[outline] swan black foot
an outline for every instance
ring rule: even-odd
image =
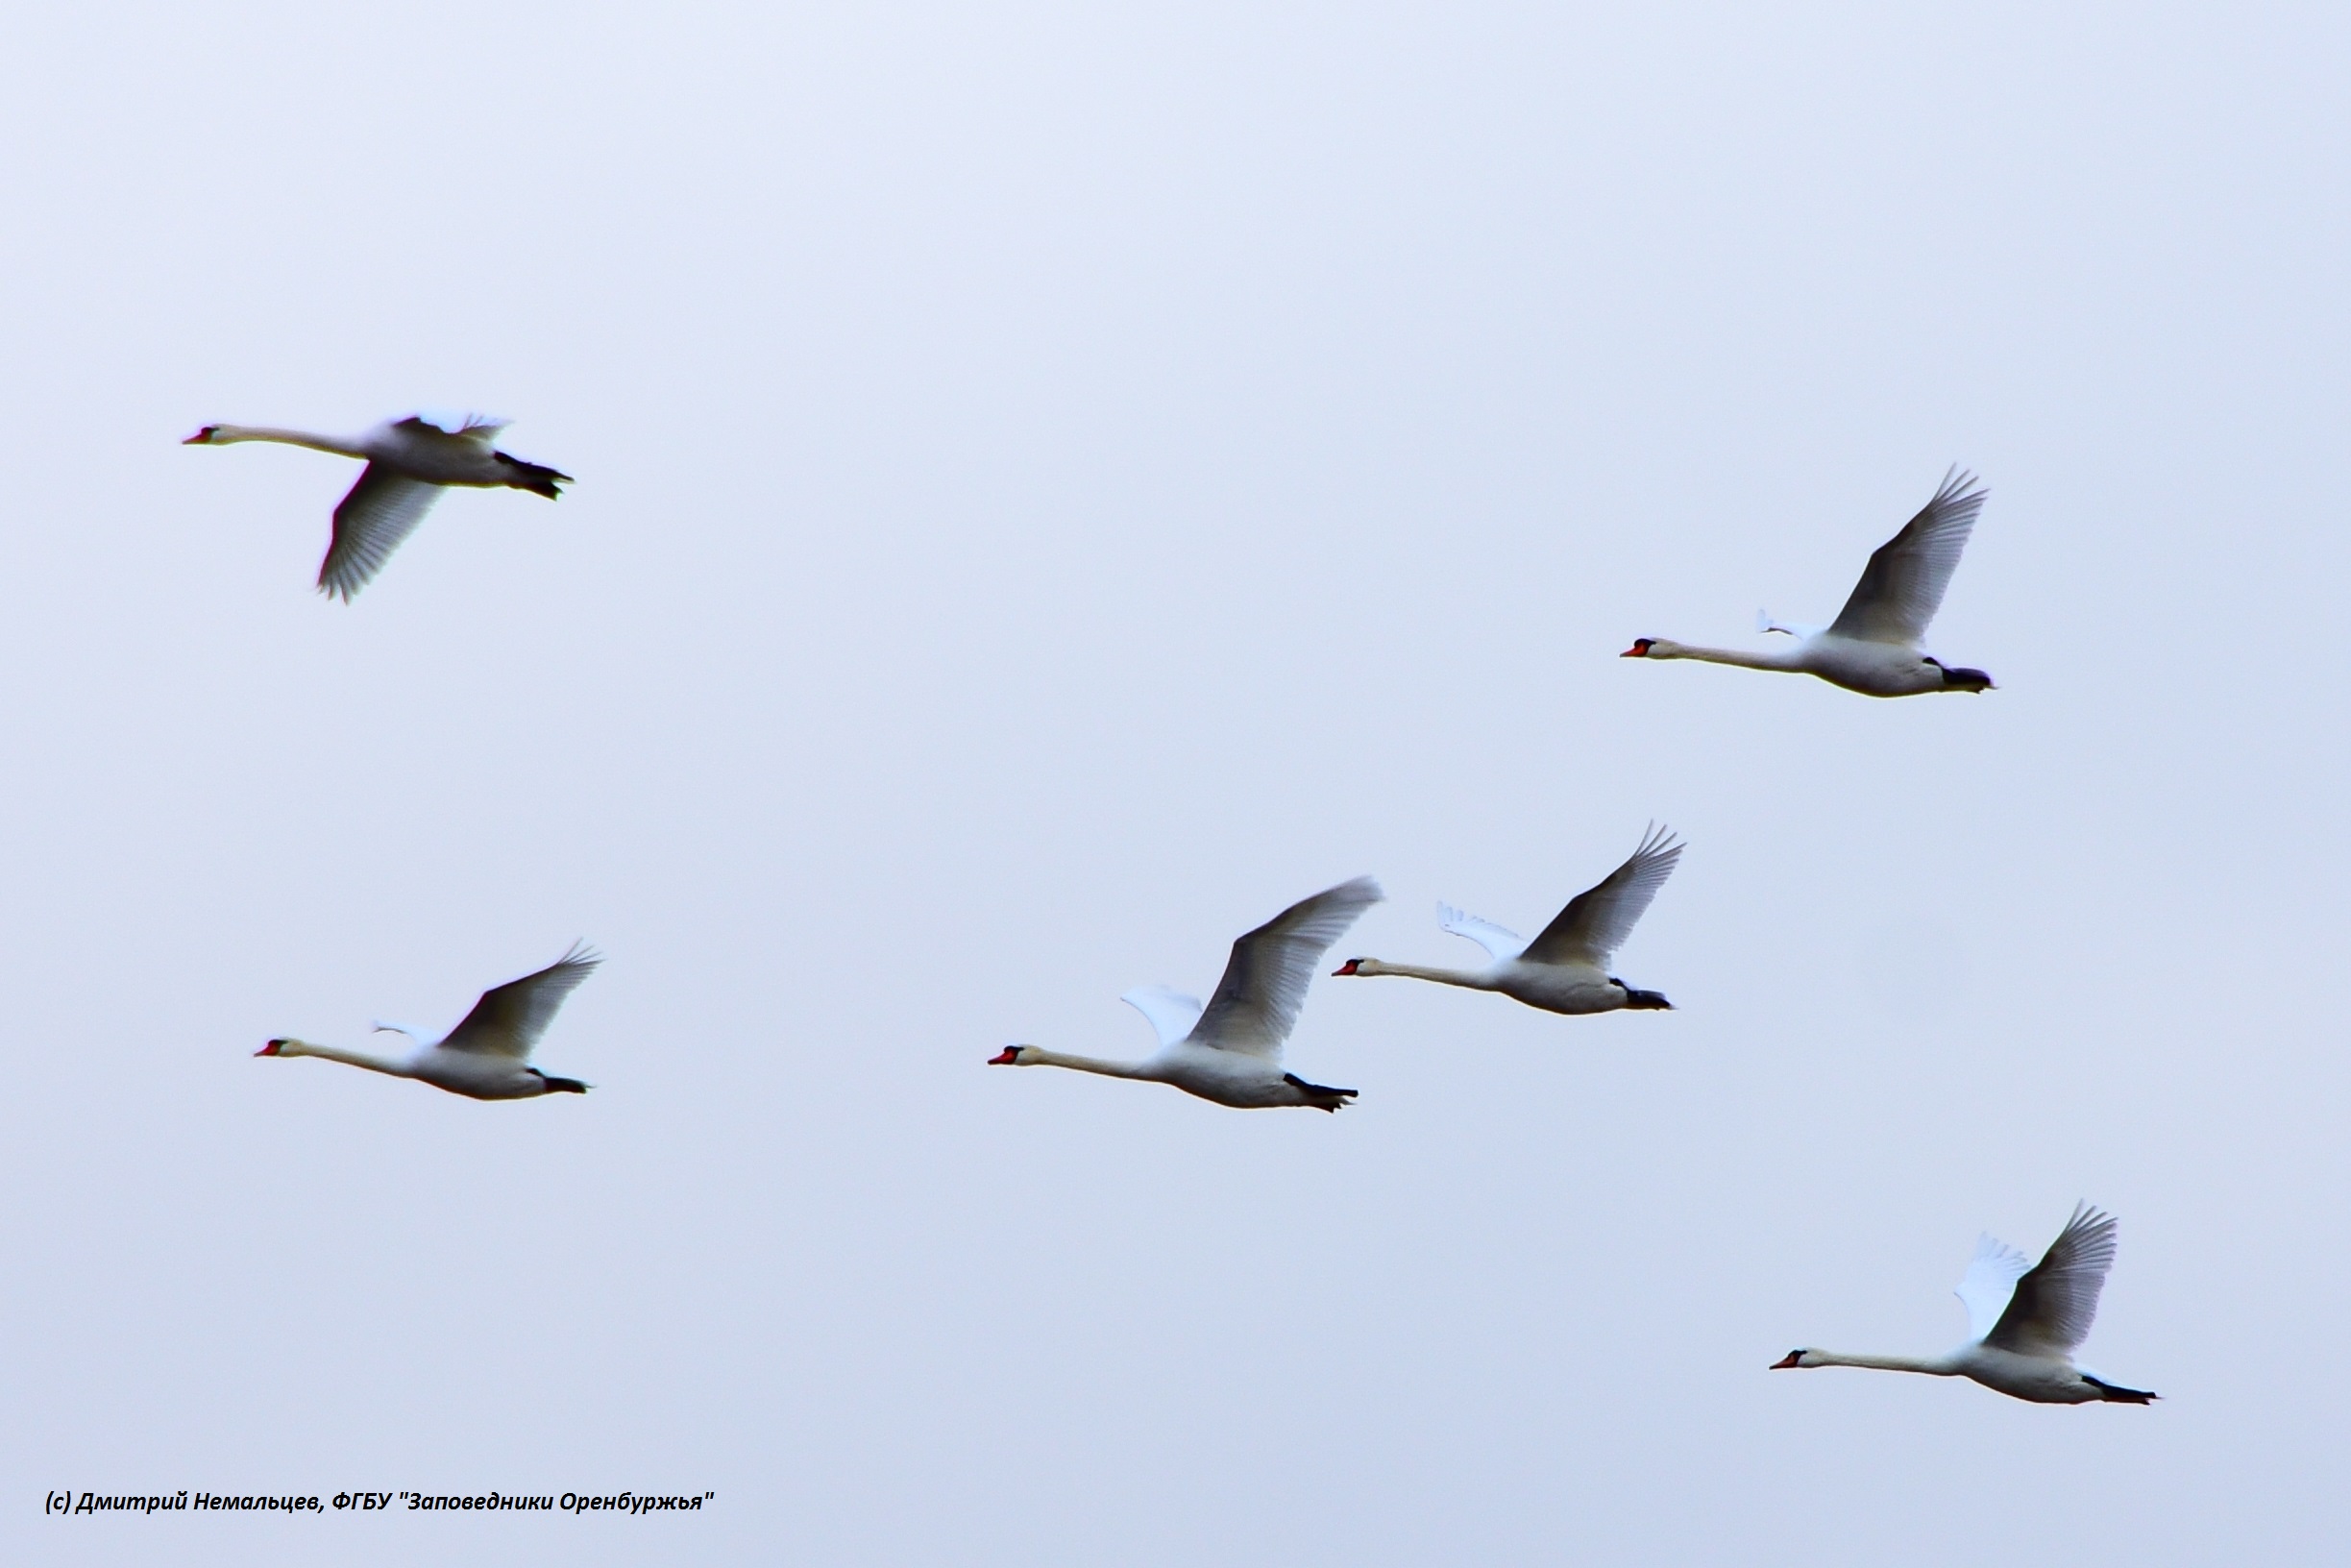
[[[1661,992],[1633,988],[1619,980],[1612,981],[1625,989],[1627,996],[1624,1006],[1629,1010],[1673,1010],[1672,1005]]]
[[[1314,1085],[1293,1074],[1284,1073],[1284,1081],[1307,1097],[1305,1103],[1310,1107],[1330,1112],[1336,1112],[1357,1096],[1359,1091]]]
[[[572,477],[550,467],[516,458],[502,452],[493,453],[494,459],[510,471],[504,480],[508,486],[527,490],[549,499],[560,499],[560,483],[572,482]]]

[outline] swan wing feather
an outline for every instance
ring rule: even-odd
[[[1446,932],[1476,942],[1497,962],[1518,956],[1528,943],[1516,932],[1441,902],[1437,906],[1438,924]]]
[[[320,568],[318,590],[347,602],[370,580],[419,524],[440,495],[442,486],[405,475],[382,463],[371,461],[335,510],[331,545]]]
[[[1172,1044],[1189,1036],[1203,1012],[1203,1005],[1197,998],[1164,986],[1154,985],[1136,988],[1122,994],[1120,999],[1138,1010],[1151,1025],[1163,1046]]]
[[[1364,911],[1384,897],[1376,881],[1367,876],[1351,880],[1302,900],[1235,942],[1226,970],[1190,1037],[1198,1044],[1278,1061],[1320,960]]]
[[[2032,1266],[2029,1258],[1987,1234],[1979,1236],[1976,1250],[1955,1292],[1968,1311],[1970,1339],[1981,1340],[1991,1333],[2012,1299],[2018,1279]]]
[[[2020,1277],[2007,1307],[1984,1341],[1990,1347],[2029,1355],[2068,1357],[2087,1338],[2093,1324],[2104,1280],[2117,1254],[2117,1219],[2086,1204],[2078,1204],[2070,1219],[2038,1263]]]
[[[1575,897],[1517,956],[1534,963],[1580,963],[1603,968],[1627,939],[1675,868],[1684,845],[1674,840],[1670,829],[1653,825],[1631,856],[1599,884]]]
[[[1824,628],[1804,624],[1775,619],[1767,610],[1759,609],[1756,618],[1757,630],[1761,633],[1780,633],[1805,640],[1817,634]]]
[[[1873,555],[1829,631],[1835,635],[1911,648],[1920,643],[1938,609],[1989,492],[1971,474],[1953,466],[1931,501]]]
[[[473,414],[457,414],[441,410],[425,410],[394,422],[391,428],[404,436],[426,439],[458,439],[485,448],[493,445],[497,436],[511,425],[512,421]]]
[[[562,958],[546,968],[485,992],[466,1017],[440,1042],[440,1049],[527,1060],[546,1032],[567,996],[602,962],[600,956],[577,943]]]

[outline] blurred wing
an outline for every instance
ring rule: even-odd
[[[2093,1325],[2102,1286],[2116,1255],[2118,1223],[2112,1216],[2080,1203],[2069,1222],[2038,1264],[2020,1276],[2004,1313],[1983,1341],[1990,1347],[2029,1355],[2069,1356],[2086,1339]]]
[[[1131,990],[1119,998],[1142,1014],[1154,1029],[1162,1046],[1171,1044],[1188,1036],[1203,1013],[1203,1005],[1198,999],[1164,986],[1147,986]]]
[[[1940,604],[1989,491],[1954,466],[1931,501],[1894,538],[1877,550],[1829,631],[1837,635],[1909,647],[1921,642]]]
[[[430,508],[443,487],[403,475],[372,461],[335,510],[331,547],[323,562],[317,585],[321,592],[349,601],[377,573]]]
[[[485,448],[494,445],[497,437],[512,421],[429,408],[394,423],[394,429],[405,434],[421,436],[458,438]]]
[[[1359,877],[1305,899],[1235,942],[1226,971],[1190,1037],[1199,1043],[1241,1054],[1276,1059],[1292,1029],[1316,967],[1329,948],[1384,894],[1371,877]]]
[[[1450,933],[1480,943],[1495,962],[1516,957],[1527,944],[1524,939],[1510,930],[1440,902],[1437,907],[1439,927]]]
[[[1543,963],[1580,963],[1603,968],[1627,939],[1675,868],[1684,845],[1673,841],[1670,829],[1653,826],[1633,854],[1604,881],[1578,896],[1517,955],[1526,961]]]
[[[1758,609],[1756,621],[1758,632],[1767,633],[1777,632],[1804,639],[1818,634],[1823,628],[1800,623],[1777,620],[1772,617],[1767,610]]]
[[[2012,1298],[2018,1279],[2031,1267],[2030,1259],[1988,1235],[1981,1235],[1973,1257],[1955,1292],[1968,1311],[1970,1339],[1981,1340],[1992,1332]]]
[[[601,961],[600,957],[577,943],[551,967],[484,992],[469,1015],[439,1043],[441,1049],[527,1060],[567,997]]]

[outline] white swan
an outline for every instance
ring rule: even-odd
[[[445,486],[515,487],[555,500],[571,477],[551,468],[520,460],[495,449],[495,439],[508,422],[470,418],[448,429],[418,415],[380,424],[352,438],[270,428],[208,424],[182,444],[220,445],[250,441],[278,442],[366,460],[367,466],[334,512],[331,541],[316,583],[321,592],[349,601],[421,521]]]
[[[1604,881],[1575,897],[1531,943],[1498,925],[1440,903],[1437,911],[1442,928],[1484,945],[1493,960],[1486,968],[1471,970],[1427,968],[1365,958],[1351,959],[1335,973],[1341,976],[1397,975],[1503,993],[1540,1010],[1574,1015],[1627,1009],[1664,1010],[1672,1006],[1661,993],[1630,987],[1608,973],[1610,961],[1674,869],[1684,846],[1657,827],[1647,834],[1634,853]]]
[[[410,1035],[417,1047],[403,1056],[385,1056],[284,1038],[270,1040],[256,1055],[278,1057],[312,1056],[420,1081],[455,1093],[485,1100],[523,1098],[557,1092],[584,1092],[590,1086],[575,1079],[548,1076],[527,1063],[565,999],[602,960],[581,944],[577,944],[547,968],[485,992],[466,1017],[437,1042],[404,1025],[379,1022],[376,1029]]]
[[[1759,619],[1760,629],[1799,636],[1798,646],[1786,652],[1748,652],[1684,645],[1658,638],[1641,637],[1621,656],[1655,659],[1691,659],[1765,670],[1808,674],[1854,692],[1887,698],[1942,691],[1983,692],[1995,684],[1982,670],[1945,666],[1920,649],[1989,492],[1954,466],[1929,503],[1873,555],[1836,621],[1820,631]]]
[[[1237,1108],[1304,1106],[1335,1112],[1358,1092],[1312,1084],[1282,1069],[1282,1049],[1297,1018],[1316,966],[1329,948],[1383,894],[1373,878],[1359,877],[1307,898],[1235,942],[1225,973],[1205,1010],[1196,999],[1163,987],[1139,988],[1121,997],[1144,1015],[1159,1036],[1162,1049],[1142,1062],[1114,1062],[1060,1053],[1026,1044],[1007,1046],[990,1065],[1050,1066],[1170,1085],[1204,1099]]]
[[[2089,1335],[2104,1280],[2116,1254],[2116,1219],[2081,1204],[2038,1265],[1986,1235],[1956,1292],[1969,1311],[1971,1340],[1946,1356],[1927,1358],[1856,1356],[1806,1348],[1793,1351],[1772,1369],[1848,1366],[1967,1377],[1997,1391],[2030,1402],[2065,1404],[2110,1402],[2144,1405],[2159,1396],[2117,1384],[2074,1364],[2072,1354]]]

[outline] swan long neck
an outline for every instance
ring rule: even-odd
[[[365,458],[368,454],[355,438],[332,436],[279,428],[220,425],[213,428],[208,444],[228,444],[250,441],[261,441],[291,445],[351,457]]]
[[[1942,1376],[1957,1375],[1958,1369],[1948,1357],[1924,1357],[1882,1356],[1815,1350],[1806,1352],[1808,1366],[1842,1366]]]
[[[1663,639],[1653,639],[1643,656],[1653,659],[1688,659],[1760,670],[1787,672],[1800,669],[1801,646],[1782,650],[1747,651],[1680,644]]]
[[[351,1048],[313,1043],[297,1040],[287,1040],[276,1053],[282,1057],[312,1056],[395,1076],[409,1077],[414,1076],[412,1063],[407,1057],[381,1055]]]
[[[1135,1062],[1113,1061],[1059,1052],[1036,1046],[1025,1047],[1023,1065],[1045,1065],[1114,1077],[1148,1080],[1155,1079],[1161,1075],[1150,1061]]]
[[[1368,959],[1358,961],[1354,973],[1363,976],[1400,976],[1470,989],[1488,991],[1496,989],[1490,971],[1428,967]]]

